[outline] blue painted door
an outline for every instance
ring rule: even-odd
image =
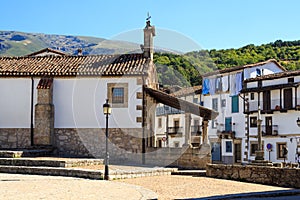
[[[221,144],[219,143],[212,143],[212,148],[211,152],[212,156],[212,161],[221,161]]]
[[[232,118],[231,117],[227,117],[226,119],[225,117],[225,131],[228,132],[232,131]]]

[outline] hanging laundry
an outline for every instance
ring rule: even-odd
[[[232,96],[236,95],[236,74],[231,74],[230,77],[230,95]]]
[[[203,85],[202,90],[202,94],[205,94],[203,95],[211,93],[210,92],[210,83],[209,79],[205,78],[207,79],[204,79],[203,82],[202,87]]]
[[[235,93],[237,96],[242,89],[242,82],[243,84],[242,76],[242,72],[238,73],[236,75],[236,91]]]
[[[223,76],[222,79],[222,90],[223,92],[227,92],[229,88],[228,89],[229,85],[229,76]]]
[[[217,77],[215,80],[215,92],[220,93],[218,92],[222,92],[222,77],[220,76],[221,77]]]
[[[210,85],[209,83],[210,87],[210,92],[208,92],[212,95],[216,94],[215,93],[216,89],[215,85],[216,87],[215,82],[216,84],[216,79],[215,78],[211,78],[210,81]]]

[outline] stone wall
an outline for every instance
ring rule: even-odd
[[[148,164],[160,166],[166,166],[177,167],[183,169],[205,169],[207,163],[211,163],[211,160],[210,145],[202,145],[198,148],[147,148],[147,151],[145,156],[146,158],[146,164]]]
[[[95,129],[83,128],[81,129],[54,129],[54,135],[55,141],[54,145],[56,148],[56,153],[58,156],[71,157],[86,157],[105,158],[105,129]],[[142,129],[137,128],[135,129],[123,129],[113,128],[109,130],[109,140],[108,138],[109,145],[110,161],[115,163],[134,162],[141,162],[142,142]]]
[[[300,177],[300,168],[286,168],[272,167],[262,166],[248,165],[244,166],[240,165],[232,165],[212,164],[208,164],[206,170],[206,175],[209,177],[228,179],[232,179],[234,180],[265,184],[270,185],[275,185],[279,186],[296,188],[300,188],[300,179],[297,177]]]
[[[1,128],[0,131],[0,148],[3,149],[21,148],[25,148],[30,147],[30,129],[26,128]]]

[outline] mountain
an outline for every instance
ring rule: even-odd
[[[67,53],[72,55],[76,53],[79,48],[83,50],[83,54],[113,54],[136,51],[140,51],[140,48],[138,44],[128,42],[108,40],[101,38],[80,36],[60,35],[47,34],[37,33],[28,33],[12,31],[0,31],[0,56],[21,56],[26,55],[44,48],[50,48],[59,50]]]

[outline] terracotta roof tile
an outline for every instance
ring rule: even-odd
[[[101,75],[106,76],[137,75],[140,75],[144,73],[144,67],[147,62],[147,59],[143,57],[143,54],[125,54],[121,55],[99,55],[77,56],[55,56],[33,57],[0,57],[0,76],[71,76],[75,76],[79,75],[86,76],[97,76]]]

